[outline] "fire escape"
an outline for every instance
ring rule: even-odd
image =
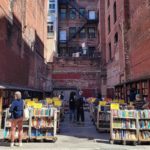
[[[78,35],[78,33],[79,35],[82,30],[83,29],[89,24],[93,24],[98,23],[98,18],[96,13],[95,11],[95,15],[96,15],[94,19],[92,19],[89,17],[89,13],[88,10],[85,9],[83,14],[80,10],[81,8],[79,5],[76,1],[77,0],[59,0],[58,3],[59,1],[59,5],[63,5],[68,6],[75,10],[80,16],[81,18],[82,16],[83,21],[81,21],[81,25],[80,26],[73,35],[69,36],[67,40],[65,42],[68,47],[68,44]]]

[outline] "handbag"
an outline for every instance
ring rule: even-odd
[[[23,111],[24,116],[24,120],[29,120],[29,116],[30,118],[29,113],[29,109],[28,108],[24,108],[24,113]]]

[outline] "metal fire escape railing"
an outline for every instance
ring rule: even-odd
[[[68,5],[74,9],[75,9],[76,12],[81,16],[82,16],[82,17],[85,21],[79,29],[78,27],[78,31],[77,29],[76,33],[69,37],[69,39],[67,40],[67,44],[68,43],[79,34],[82,30],[87,24],[92,22],[96,20],[96,19],[94,20],[90,20],[88,16],[88,12],[86,9],[84,13],[81,13],[80,8],[80,7],[76,1],[66,0],[59,0],[60,5],[61,4]]]

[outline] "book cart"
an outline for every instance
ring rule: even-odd
[[[31,108],[27,109],[29,110],[30,117],[28,120],[24,121],[23,122],[23,140],[27,142],[30,140],[31,141],[43,141],[43,140],[47,141],[51,141],[55,142],[57,139],[56,135],[57,127],[57,109],[53,107],[49,108],[44,108],[44,107],[39,109],[35,108]],[[5,118],[4,135],[4,140],[10,140],[11,134],[10,136],[11,123],[9,117],[9,109],[7,109]],[[16,133],[15,137],[18,138],[18,132],[16,129]]]
[[[126,142],[131,142],[135,145],[137,144],[138,140],[138,124],[137,111],[135,110],[111,110],[111,116],[110,133],[110,143],[112,144],[118,141],[123,143],[124,145],[128,143]]]
[[[108,105],[102,106],[98,105],[97,115],[96,126],[97,130],[101,132],[109,132],[110,130],[110,105]]]
[[[51,141],[55,142],[57,139],[56,135],[57,129],[57,109],[53,107],[49,108],[33,109],[31,111],[30,123],[31,121],[30,126],[30,133],[29,138],[30,136],[30,140],[38,140],[43,141],[43,140],[47,141]]]
[[[10,114],[9,116],[9,109],[7,109],[5,110],[5,114],[4,129],[4,140],[10,140],[11,138],[11,120],[9,118]],[[29,141],[30,127],[30,120],[27,120],[23,121],[23,136],[22,140],[28,142]],[[16,138],[18,138],[18,129],[16,129],[15,139]]]
[[[149,144],[150,140],[150,110],[140,110],[142,111],[138,111],[138,115],[139,125],[139,137],[138,135],[139,139],[139,145],[141,143],[148,142]]]

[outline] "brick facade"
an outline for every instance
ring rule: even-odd
[[[123,84],[126,83],[129,88],[134,87],[138,92],[138,86],[142,87],[143,79],[146,81],[149,88],[149,79],[150,73],[148,67],[150,64],[149,58],[150,54],[149,52],[150,44],[150,36],[149,32],[150,28],[150,0],[133,0],[135,1],[129,0],[108,0],[104,1],[100,1],[99,11],[101,18],[102,20],[103,16],[101,14],[104,14],[105,18],[105,24],[99,21],[100,42],[99,48],[104,55],[106,51],[106,57],[102,54],[102,60],[106,58],[107,76],[107,94],[113,97],[114,95],[114,87],[120,85],[120,88],[123,88]],[[105,34],[101,32],[101,28],[105,28]],[[124,89],[124,95],[127,95],[126,90],[128,89]],[[100,40],[105,37],[104,41],[106,41],[106,43]],[[116,9],[116,16],[114,13]],[[143,93],[141,89],[140,93]],[[109,21],[110,23],[110,29],[109,26]],[[118,34],[116,37],[116,32]],[[133,85],[128,84],[132,83]],[[105,8],[103,7],[105,4]]]
[[[46,41],[46,21],[47,11],[43,11],[47,6],[47,1],[45,0],[28,1],[24,0],[22,1],[18,0],[12,1],[12,6],[9,0],[4,0],[6,1],[1,1],[0,6],[0,53],[1,51],[0,60],[0,84],[8,84],[14,86],[44,90],[50,90],[51,83],[49,78],[47,78],[48,73],[47,66],[44,59],[47,49],[45,45]]]
[[[128,31],[127,36],[129,40],[129,48],[130,54],[129,52],[130,60],[130,71],[129,80],[135,80],[149,77],[150,75],[149,67],[150,65],[150,58],[149,60],[150,54],[150,1],[146,0],[140,1],[141,0],[138,0],[134,1],[130,1],[130,28]]]
[[[68,2],[64,0],[64,1],[59,0],[58,3],[59,12],[58,16],[59,20],[58,27],[58,32],[62,31],[66,31],[66,40],[61,42],[60,38],[60,34],[57,35],[59,35],[58,40],[58,57],[54,59],[54,61],[52,65],[52,78],[53,88],[70,89],[74,88],[75,89],[81,89],[84,91],[84,95],[87,97],[92,96],[96,96],[97,93],[100,92],[100,59],[97,48],[98,42],[98,37],[97,26],[98,22],[97,7],[98,0],[92,0],[94,1],[89,0],[83,1],[78,0],[76,1],[71,0],[73,1]],[[94,20],[88,20],[88,15],[89,11],[95,11],[96,13],[96,19]],[[74,37],[71,36],[69,31],[72,27],[76,27],[76,32]],[[89,28],[94,28],[95,32],[93,37],[89,37]],[[83,54],[82,43],[85,43],[86,47],[86,54]],[[85,29],[85,36],[83,37],[80,36],[81,31],[83,31],[79,29]],[[85,15],[81,15],[79,11],[82,9],[84,9],[85,13]],[[77,52],[81,54],[77,55],[79,56],[73,57],[73,53],[78,53]],[[71,16],[70,17],[72,8],[74,11],[73,16]],[[62,12],[60,11],[66,11],[65,15],[60,13]],[[93,49],[92,51],[90,48],[91,46]],[[74,15],[75,12],[75,17]]]
[[[53,70],[52,76],[52,80],[53,88],[57,89],[61,88],[62,89],[75,89],[79,90],[79,89],[83,90],[84,94],[84,96],[88,97],[91,96],[96,96],[97,93],[100,92],[100,82],[102,82],[98,79],[100,79],[100,61],[98,60],[92,60],[86,59],[82,60],[82,58],[75,58],[73,61],[72,58],[65,59],[63,58],[55,58],[54,62],[56,62],[51,65],[52,72]]]

